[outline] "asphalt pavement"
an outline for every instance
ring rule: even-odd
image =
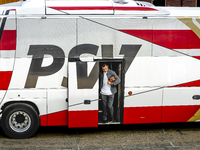
[[[178,150],[200,150],[200,123],[174,123],[172,124],[153,124],[131,125],[105,125],[98,128],[69,129],[66,127],[40,127],[37,132],[32,138],[26,139],[11,139],[6,137],[0,127],[0,150],[36,150],[76,150],[114,150],[116,149],[133,150],[169,150],[173,149]]]

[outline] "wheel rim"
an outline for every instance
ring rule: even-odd
[[[22,111],[16,111],[18,112],[14,112],[10,117],[9,120],[9,124],[12,129],[17,132],[24,132],[29,129],[30,125],[31,125],[31,121],[30,117],[26,112]]]

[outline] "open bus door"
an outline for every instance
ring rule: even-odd
[[[116,84],[117,91],[114,96],[113,107],[114,111],[113,118],[114,120],[111,122],[108,121],[112,119],[108,110],[107,116],[108,122],[105,124],[122,124],[123,122],[123,117],[124,99],[124,65],[123,60],[115,60],[111,59],[111,60],[106,59],[108,60],[102,59],[104,60],[99,60],[99,72],[103,73],[102,69],[102,65],[104,64],[108,65],[108,68],[115,72],[117,74],[121,81],[117,86]],[[104,124],[102,118],[103,110],[102,101],[103,100],[99,101],[99,124]],[[101,100],[101,94],[99,94],[99,97]],[[100,93],[101,88],[100,90],[99,88],[99,93]]]
[[[97,62],[87,62],[78,61],[74,62],[69,62],[68,65],[68,118],[68,128],[89,127],[98,127],[98,112],[99,90],[99,63]]]

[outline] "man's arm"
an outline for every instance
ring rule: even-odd
[[[119,84],[121,80],[120,79],[117,74],[113,71],[111,69],[112,74],[115,78],[116,80],[113,82],[111,82],[111,85],[115,85]]]

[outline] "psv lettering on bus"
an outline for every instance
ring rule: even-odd
[[[63,66],[65,62],[65,55],[64,51],[60,47],[53,45],[30,45],[29,52],[28,50],[28,55],[32,55],[32,59],[29,70],[25,85],[25,88],[35,88],[37,83],[38,77],[42,76],[46,76],[54,74],[60,70]],[[83,45],[78,45],[72,48],[69,53],[68,58],[69,62],[72,61],[77,61],[76,63],[77,75],[78,88],[81,89],[92,89],[95,83],[98,78],[91,78],[92,74],[96,72],[98,72],[98,65],[95,65],[88,76],[87,75],[87,63],[85,62],[78,63],[79,57],[83,54],[91,54],[96,56],[98,51],[99,47],[98,45],[88,44],[81,44]],[[124,55],[123,59],[125,59],[125,72],[126,72],[134,59],[139,50],[141,46],[142,45],[122,45],[120,50],[119,55]],[[113,57],[113,45],[101,45],[102,51],[102,58],[109,57]],[[44,58],[44,55],[50,55],[53,57],[53,61],[51,65],[42,67],[42,63]],[[89,84],[82,84],[83,80],[85,81],[90,80]]]

